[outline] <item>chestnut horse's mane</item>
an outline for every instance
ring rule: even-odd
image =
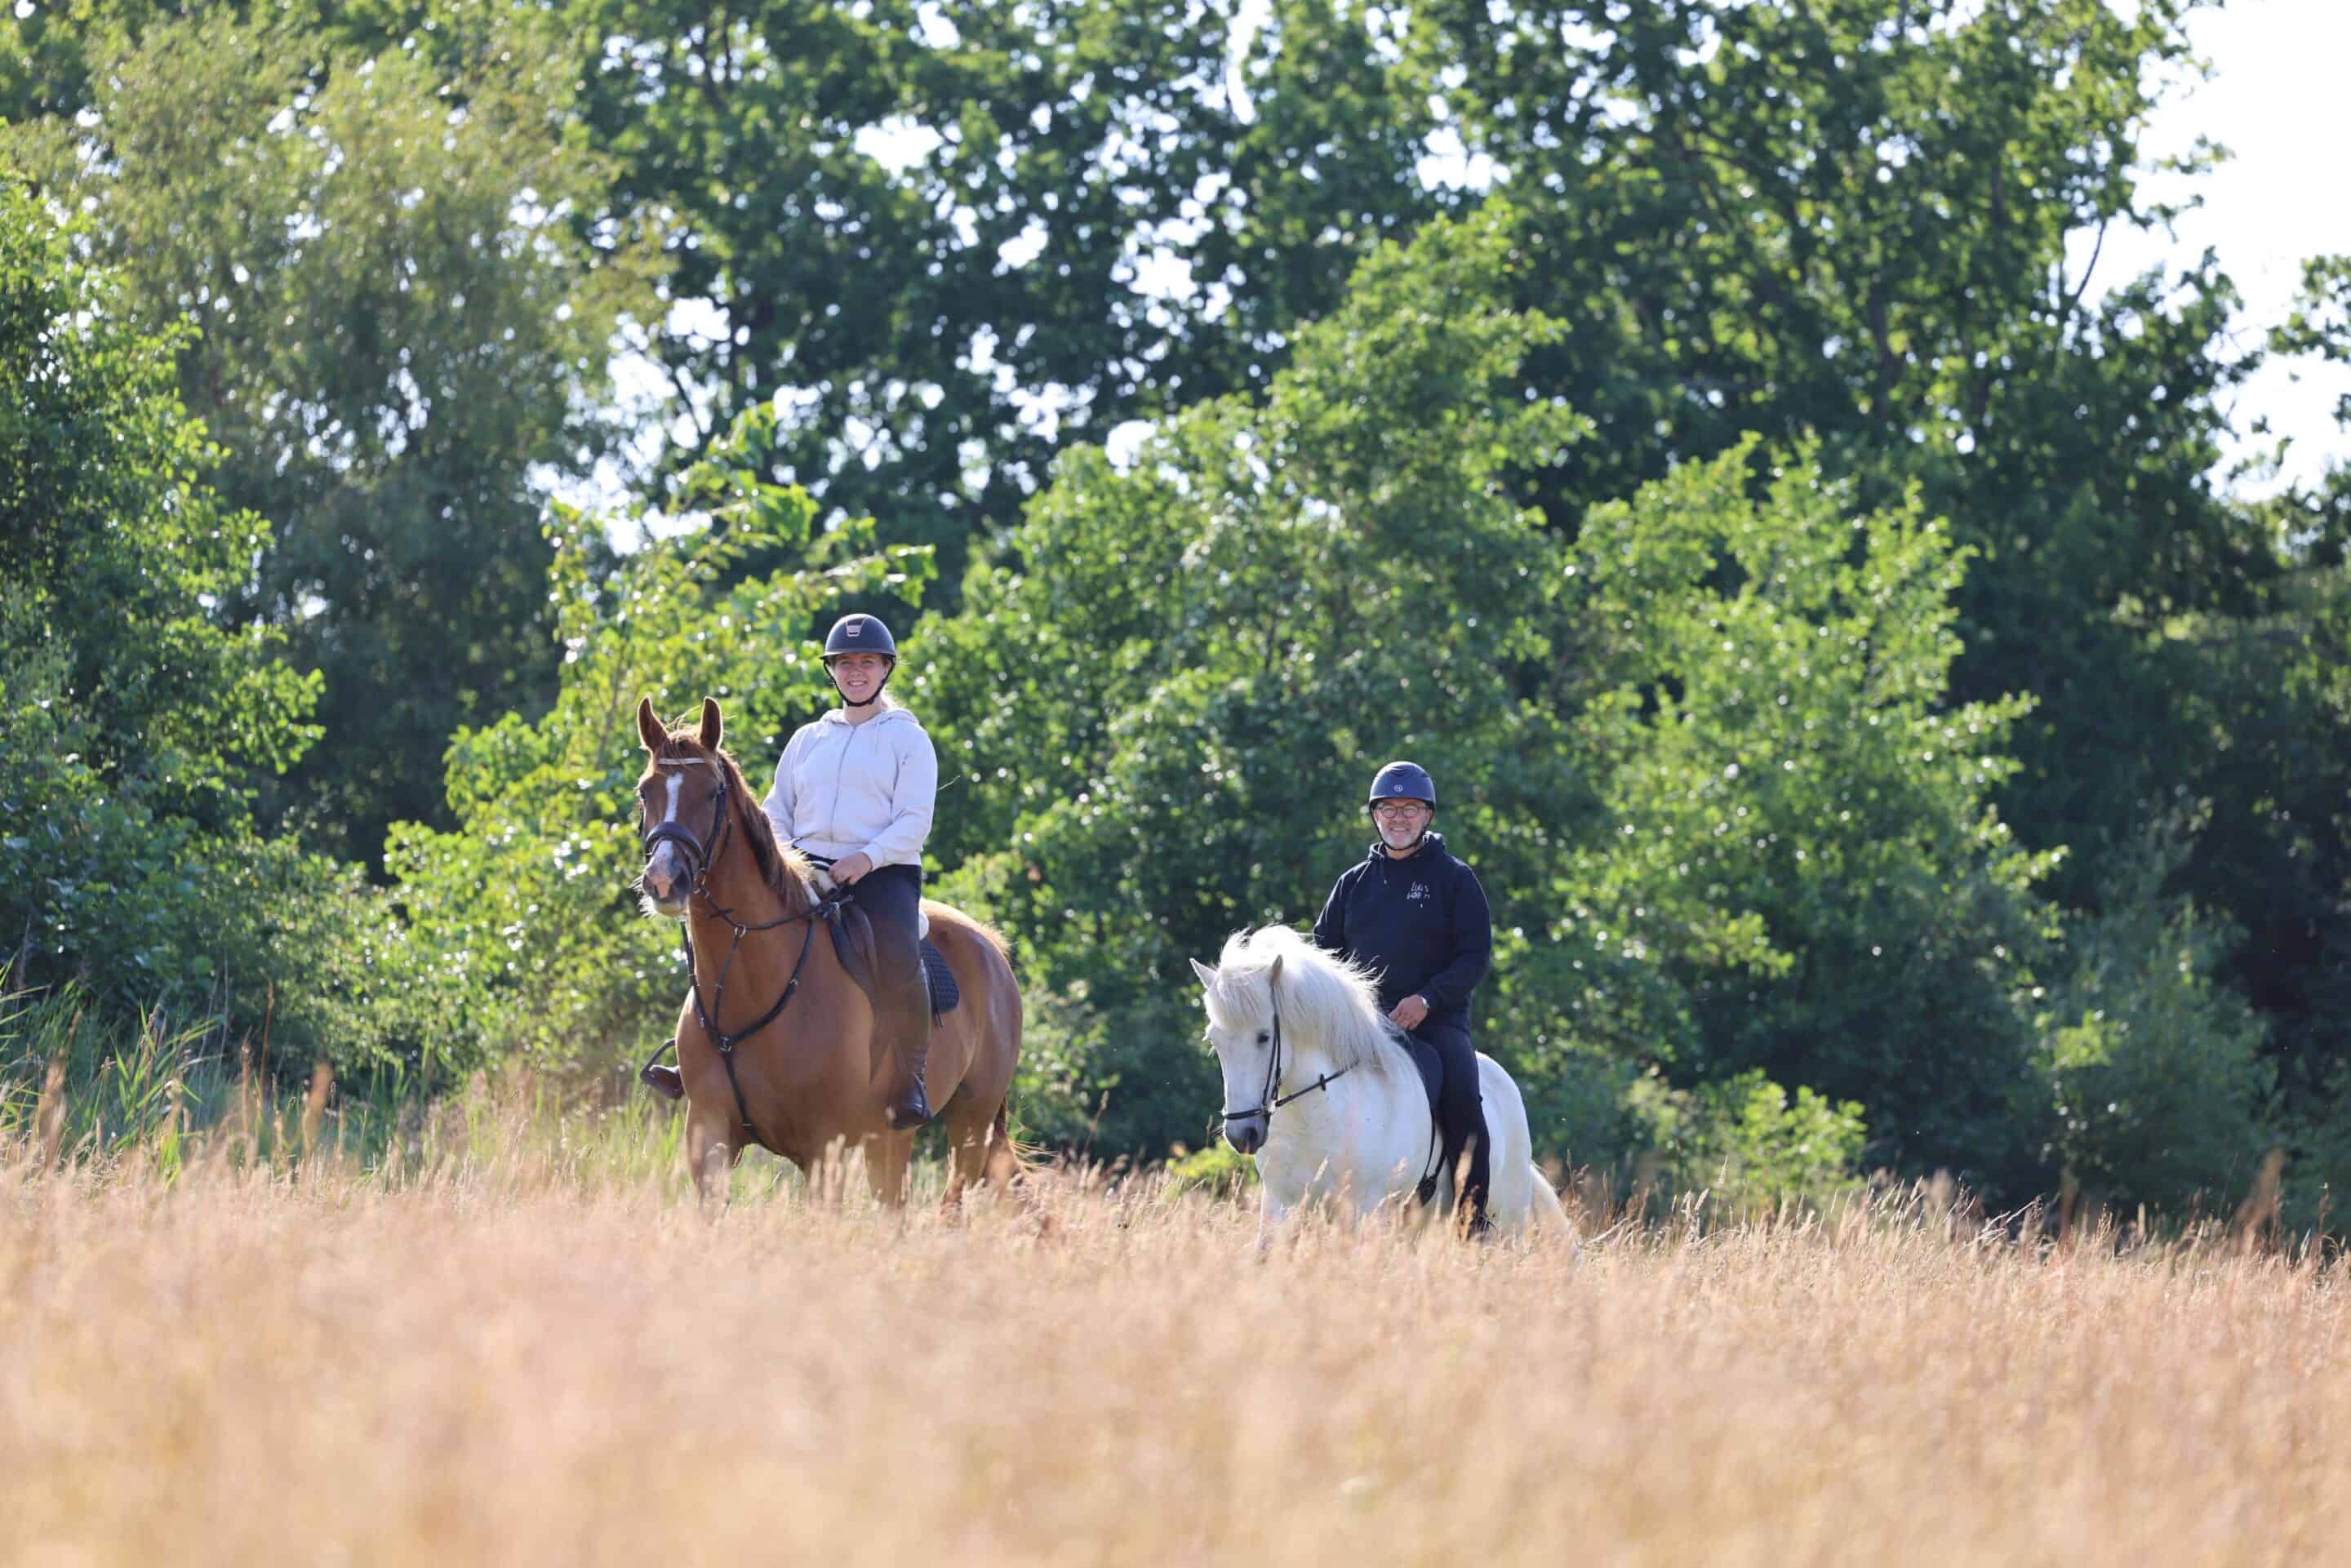
[[[817,896],[811,865],[799,851],[778,842],[770,821],[736,760],[727,751],[703,747],[693,731],[667,731],[665,742],[653,760],[700,759],[715,764],[722,772],[736,828],[748,842],[756,864],[768,886],[784,900],[788,913],[797,914],[815,904]]]

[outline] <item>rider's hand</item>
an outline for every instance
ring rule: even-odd
[[[1416,994],[1403,998],[1389,1015],[1392,1020],[1406,1030],[1416,1030],[1427,1016],[1428,1008],[1424,998]]]
[[[830,873],[835,882],[843,886],[852,886],[873,869],[872,862],[865,853],[859,852],[836,861],[830,869]]]

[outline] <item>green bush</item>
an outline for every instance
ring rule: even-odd
[[[1166,1166],[1171,1197],[1197,1191],[1220,1198],[1238,1197],[1259,1185],[1260,1179],[1254,1157],[1239,1154],[1219,1137],[1196,1152],[1178,1151]]]
[[[2184,899],[2166,898],[2161,889],[2186,852],[2185,836],[2176,828],[2156,830],[2120,867],[2108,912],[2085,924],[2069,941],[2064,978],[2042,1001],[2037,1060],[2046,1085],[2047,1160],[2092,1196],[2117,1206],[2226,1212],[2252,1189],[2263,1158],[2281,1138],[2273,1121],[2274,1068],[2265,1056],[2266,1026],[2244,1000],[2215,978],[2233,939],[2227,927]]]
[[[1756,1069],[1728,1080],[1677,1091],[1654,1075],[1635,1084],[1629,1103],[1673,1186],[1683,1191],[1708,1189],[1717,1202],[1739,1210],[1790,1200],[1820,1202],[1855,1187],[1867,1134],[1861,1105],[1851,1101],[1834,1104],[1810,1088],[1799,1086],[1792,1095]]]

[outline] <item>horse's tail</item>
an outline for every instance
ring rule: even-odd
[[[1014,1137],[1008,1131],[1008,1112],[1009,1095],[998,1103],[991,1124],[984,1176],[987,1182],[999,1192],[1006,1191],[1043,1165],[1041,1145],[1032,1145]]]
[[[1531,1163],[1532,1187],[1531,1227],[1539,1226],[1565,1237],[1572,1249],[1580,1250],[1580,1243],[1573,1223],[1568,1216],[1559,1197],[1541,1166]]]

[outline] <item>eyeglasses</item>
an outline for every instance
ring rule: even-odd
[[[1374,813],[1377,817],[1392,819],[1408,819],[1426,812],[1428,809],[1421,802],[1391,802],[1377,805],[1373,808]]]

